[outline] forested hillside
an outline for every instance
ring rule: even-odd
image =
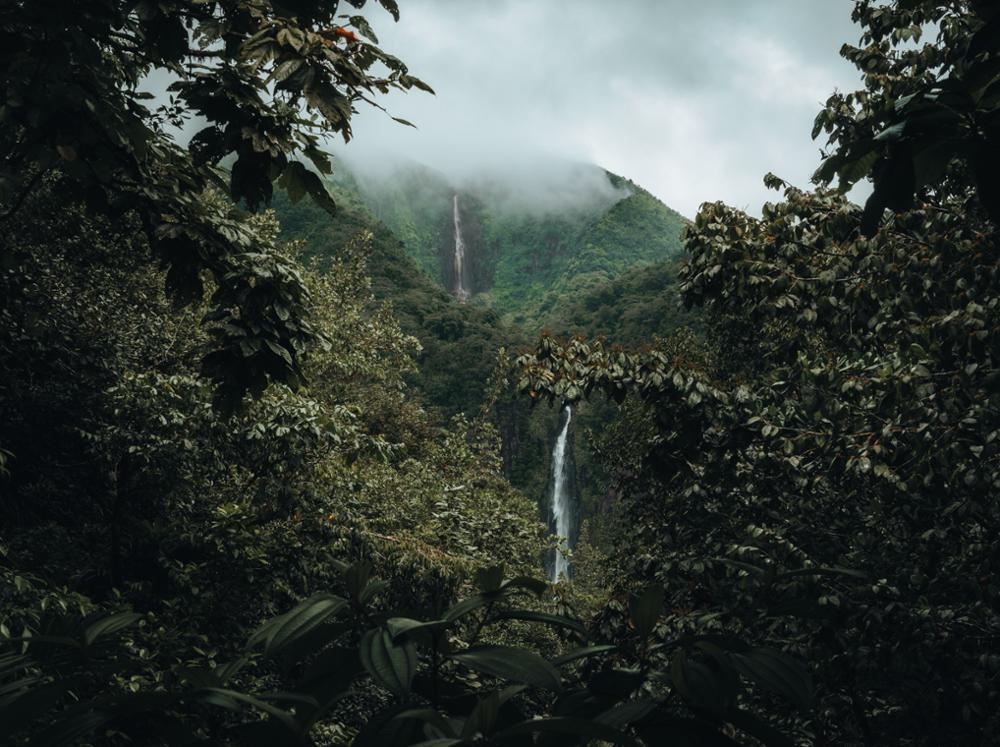
[[[823,149],[811,190],[765,175],[772,199],[755,215],[711,201],[688,223],[639,186],[591,165],[555,164],[531,185],[485,172],[460,184],[415,164],[375,180],[356,166],[334,173],[326,139],[352,136],[359,108],[382,105],[384,93],[432,89],[376,42],[379,23],[408,20],[395,1],[176,0],[169,2],[0,2],[0,746],[39,747],[171,746],[540,747],[987,745],[1000,743],[1000,7],[976,0],[857,0],[852,7],[860,42],[840,51],[858,70],[861,91],[832,93],[814,121]],[[451,50],[424,20],[415,37]],[[871,186],[863,207],[846,196],[863,180]],[[142,92],[159,75],[163,95]]]
[[[442,175],[415,164],[400,165],[368,178],[347,173],[342,182],[355,191],[374,213],[394,233],[425,272],[447,289],[453,286],[452,252],[454,247],[453,198],[457,195],[468,256],[473,303],[496,310],[504,320],[536,333],[567,300],[610,281],[628,269],[678,256],[681,251],[680,235],[686,221],[639,186],[595,166],[556,162],[540,164],[527,174],[485,174],[477,179],[453,184]]]

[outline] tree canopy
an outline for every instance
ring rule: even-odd
[[[87,204],[90,213],[111,216],[134,213],[156,256],[167,266],[166,287],[181,302],[197,299],[210,278],[213,309],[204,318],[212,330],[214,348],[204,356],[205,369],[218,383],[218,404],[232,411],[249,389],[259,395],[270,380],[297,385],[306,349],[319,338],[304,313],[308,302],[299,272],[233,216],[233,207],[209,209],[199,198],[208,185],[225,189],[234,201],[254,210],[270,201],[275,181],[295,200],[306,194],[329,208],[334,207],[320,175],[330,173],[330,158],[321,150],[322,138],[337,133],[349,139],[354,107],[392,89],[428,88],[396,58],[378,49],[374,31],[363,16],[340,14],[341,2],[236,0],[163,2],[96,0],[71,4],[55,0],[48,2],[4,2],[0,9],[0,83],[2,87],[0,197],[6,204],[0,220],[9,221],[49,172],[57,171],[63,178],[61,188]],[[168,101],[156,100],[142,88],[153,73],[170,80]],[[185,147],[173,136],[182,127],[198,128]],[[396,19],[399,11],[393,0],[379,2]],[[364,8],[365,0],[356,0],[344,6]]]

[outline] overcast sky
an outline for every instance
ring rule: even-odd
[[[837,53],[843,42],[857,42],[858,32],[850,20],[852,0],[620,0],[613,3],[585,0],[403,0],[398,25],[372,2],[367,11],[383,49],[403,59],[414,73],[436,89],[436,97],[417,91],[381,99],[395,115],[416,123],[418,130],[403,127],[377,111],[362,111],[355,120],[355,137],[345,153],[359,164],[402,154],[459,178],[482,169],[549,155],[592,162],[636,181],[683,214],[692,217],[702,201],[719,199],[754,213],[776,194],[765,190],[761,178],[768,171],[803,187],[819,162],[819,143],[809,139],[813,118],[830,92],[858,88],[859,76]]]

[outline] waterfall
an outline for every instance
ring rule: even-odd
[[[455,246],[454,245],[453,264],[454,279],[453,286],[453,295],[461,302],[466,302],[471,295],[465,285],[465,244],[462,236],[461,221],[458,204],[458,197],[456,193],[453,198],[453,215]]]
[[[552,475],[551,512],[554,519],[556,535],[569,541],[572,521],[570,487],[568,478],[567,447],[572,411],[571,405],[567,405],[564,410],[564,421],[554,445],[552,457]],[[561,551],[556,550],[551,579],[554,583],[561,578],[568,578],[569,563]]]

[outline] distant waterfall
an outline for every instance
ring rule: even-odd
[[[563,423],[553,449],[552,460],[552,477],[551,510],[555,525],[555,532],[560,538],[569,540],[572,520],[570,488],[568,477],[567,454],[567,445],[572,414],[572,407],[567,405],[564,410]],[[569,564],[562,552],[556,550],[551,579],[554,583],[561,578],[568,578]]]
[[[462,234],[461,220],[459,210],[457,193],[453,198],[453,208],[454,238],[455,242],[453,258],[453,270],[454,274],[453,295],[462,303],[467,302],[471,295],[465,284],[465,245]]]

